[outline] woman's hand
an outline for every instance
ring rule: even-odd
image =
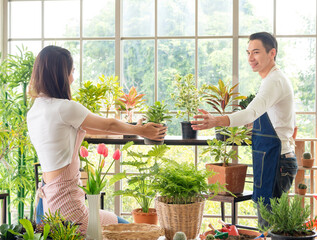
[[[151,122],[141,126],[142,128],[142,130],[140,136],[148,138],[152,140],[160,141],[163,140],[166,135],[167,127],[161,124],[151,123]]]

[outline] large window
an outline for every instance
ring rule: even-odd
[[[118,76],[125,90],[135,85],[140,93],[146,93],[147,105],[157,100],[166,100],[171,110],[176,110],[170,97],[173,76],[177,73],[184,75],[190,73],[194,74],[198,86],[204,83],[215,84],[220,79],[234,83],[239,82],[239,93],[246,95],[257,92],[260,81],[259,75],[252,72],[247,62],[246,53],[248,35],[261,31],[267,31],[276,35],[279,45],[277,63],[292,81],[295,94],[298,131],[298,138],[316,138],[316,27],[316,0],[136,0],[4,0],[8,17],[4,22],[8,27],[3,52],[14,54],[17,46],[25,45],[36,54],[43,47],[49,44],[55,44],[69,49],[73,55],[77,72],[74,90],[87,80],[96,81],[101,74]],[[179,119],[175,119],[169,128],[169,135],[180,135]],[[192,154],[198,166],[203,168],[206,159],[199,159],[199,154]],[[184,148],[185,152],[201,152],[199,148]],[[249,150],[242,150],[246,156],[250,156]],[[199,134],[213,134],[210,130]],[[255,214],[244,211],[242,215]],[[251,159],[243,162],[251,163]],[[248,187],[251,191],[251,183]]]

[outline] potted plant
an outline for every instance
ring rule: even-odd
[[[298,186],[298,194],[301,195],[305,195],[307,191],[307,185],[303,183],[299,183]]]
[[[164,124],[172,118],[173,117],[169,115],[169,110],[167,109],[167,105],[163,102],[165,101],[159,102],[161,101],[156,101],[154,104],[154,105],[148,107],[147,110],[144,116],[146,120],[147,118],[147,122],[151,122],[160,124]],[[162,145],[164,142],[164,140],[160,141],[151,140],[147,138],[144,138],[144,143],[147,145],[151,145],[155,144],[158,145]]]
[[[220,78],[218,82],[218,87],[214,85],[210,85],[206,86],[206,89],[204,93],[204,100],[205,100],[207,104],[211,105],[213,109],[217,111],[220,115],[224,115],[227,107],[230,106],[237,107],[241,107],[240,105],[234,104],[233,103],[234,101],[239,100],[246,99],[246,97],[244,96],[239,96],[239,93],[233,91],[237,88],[238,84],[233,85],[235,86],[230,87],[229,84],[224,84],[224,83]],[[227,127],[216,127],[216,139],[224,141],[225,139],[224,135],[220,133],[226,131]]]
[[[289,198],[287,193],[284,192],[280,198],[270,199],[271,210],[270,211],[264,203],[264,199],[260,198],[259,203],[259,210],[261,215],[263,219],[267,221],[269,225],[268,229],[263,229],[260,225],[260,229],[263,231],[269,230],[269,234],[272,240],[276,240],[281,239],[285,240],[294,239],[314,239],[317,235],[314,231],[309,230],[305,223],[310,215],[310,206],[307,205],[303,208],[301,202],[302,197],[296,195],[292,198]]]
[[[239,107],[242,109],[246,109],[247,107],[250,103],[255,97],[255,94],[252,94],[248,95],[245,99],[241,99],[239,102]]]
[[[156,191],[154,190],[153,186],[155,179],[155,172],[159,165],[159,160],[164,159],[164,155],[169,148],[166,145],[154,146],[146,153],[142,153],[130,150],[130,148],[133,144],[133,142],[130,142],[123,146],[122,151],[126,151],[127,155],[132,158],[132,161],[125,161],[120,164],[122,165],[129,166],[135,168],[138,172],[134,174],[125,175],[125,177],[128,181],[127,180],[128,187],[123,190],[116,191],[113,195],[120,195],[134,198],[137,202],[140,207],[132,211],[132,215],[135,223],[140,223],[157,224],[157,214],[155,208],[151,208],[151,204],[154,199],[156,195]]]
[[[95,170],[87,166],[88,178],[86,187],[80,186],[79,187],[84,190],[87,195],[89,210],[88,224],[87,233],[87,238],[98,239],[102,239],[99,213],[100,205],[100,193],[106,186],[108,182],[106,178],[105,178],[107,174],[112,166],[115,160],[119,160],[121,156],[121,152],[117,149],[112,156],[113,160],[110,165],[102,177],[102,171],[105,165],[105,159],[108,155],[108,148],[103,144],[99,144],[97,148],[97,152],[100,156],[97,168]],[[118,181],[124,177],[123,174],[118,174],[114,176],[109,180],[109,185],[114,183]],[[81,146],[80,153],[81,157],[85,158],[88,162],[87,158],[89,154],[87,149],[83,146]]]
[[[215,196],[220,189],[224,189],[219,183],[211,184],[206,183],[207,178],[213,175],[213,173],[204,169],[198,171],[194,165],[185,162],[179,163],[170,159],[165,165],[160,167],[155,175],[154,189],[161,195],[155,199],[156,208],[160,225],[165,229],[165,235],[167,239],[172,239],[176,232],[181,231],[185,233],[188,239],[195,239],[199,233],[201,225],[204,207],[205,199],[209,197],[212,192]]]
[[[305,152],[304,154],[303,152],[302,159],[301,158],[303,167],[311,168],[314,164],[314,160],[311,155],[311,153],[307,152]]]
[[[182,139],[193,139],[197,138],[197,131],[192,129],[190,121],[190,117],[197,113],[197,108],[198,110],[202,97],[201,98],[203,91],[196,88],[194,79],[192,74],[188,74],[183,77],[179,75],[175,76],[173,84],[175,85],[175,93],[171,94],[171,98],[175,101],[175,107],[182,110],[178,111],[177,117],[181,117],[186,116],[186,121],[181,122],[182,128]]]
[[[118,106],[117,110],[122,111],[126,111],[126,118],[128,123],[132,123],[133,121],[133,114],[136,110],[141,108],[142,107],[142,103],[146,100],[142,99],[145,94],[138,94],[136,89],[133,85],[133,87],[131,87],[128,94],[122,92],[121,96],[116,100],[116,105],[118,105]]]
[[[224,141],[217,140],[215,137],[213,140],[206,140],[209,146],[202,151],[202,155],[209,153],[211,157],[213,155],[216,162],[220,161],[223,163],[216,163],[206,164],[206,168],[212,172],[219,173],[207,179],[210,184],[218,182],[221,184],[225,184],[226,189],[234,194],[238,194],[243,192],[247,169],[248,166],[244,164],[234,164],[229,162],[239,157],[236,151],[232,147],[235,145],[240,146],[243,144],[251,144],[250,136],[249,134],[250,130],[245,127],[228,127],[225,131],[221,133],[226,137]],[[226,192],[222,192],[221,194],[226,194]]]

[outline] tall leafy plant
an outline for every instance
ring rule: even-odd
[[[0,65],[0,83],[1,87],[0,92],[0,118],[1,125],[4,131],[1,135],[1,161],[4,161],[8,164],[0,165],[1,182],[0,187],[3,191],[7,191],[13,197],[13,201],[9,200],[9,206],[16,205],[18,212],[18,218],[21,219],[24,217],[25,203],[30,203],[30,214],[33,218],[33,205],[35,192],[33,168],[32,163],[36,161],[35,153],[27,134],[26,115],[31,103],[27,96],[27,86],[30,80],[35,59],[33,53],[22,47],[18,49],[18,55],[9,55]],[[9,222],[11,222],[10,207],[9,210]]]
[[[187,121],[189,122],[190,117],[191,117],[196,113],[202,99],[201,95],[203,94],[202,89],[198,89],[195,84],[193,74],[188,74],[185,76],[181,76],[177,74],[174,79],[173,83],[175,88],[175,92],[171,94],[171,98],[175,101],[175,107],[180,110],[176,116],[181,117],[186,116]]]

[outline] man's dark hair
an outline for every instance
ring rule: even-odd
[[[255,33],[249,36],[249,41],[254,40],[260,40],[265,48],[267,53],[272,49],[275,48],[276,50],[276,54],[274,58],[274,60],[276,60],[276,56],[278,51],[278,45],[275,37],[269,33],[267,32],[257,32],[259,33]]]

